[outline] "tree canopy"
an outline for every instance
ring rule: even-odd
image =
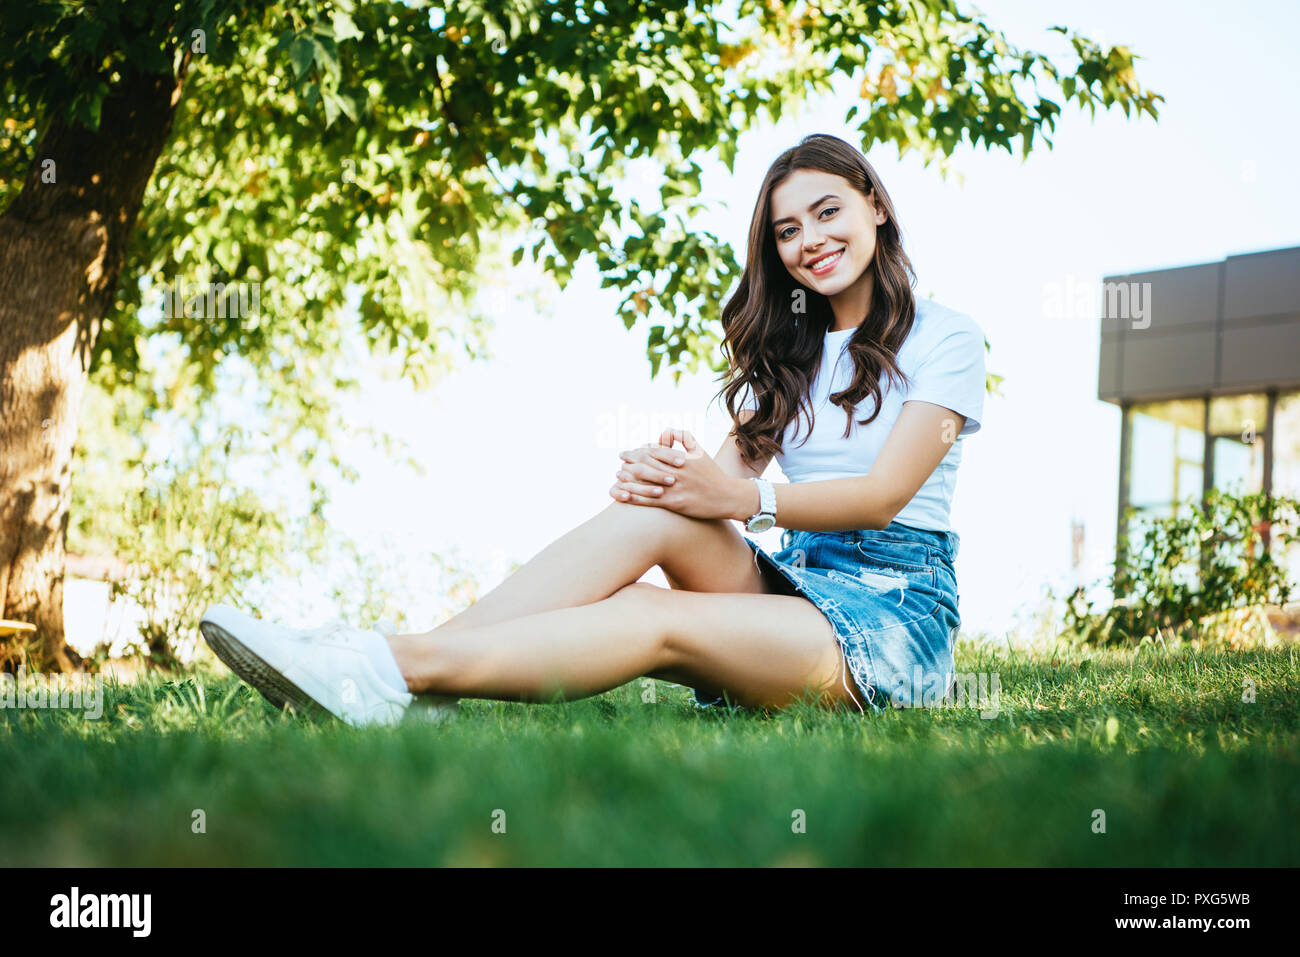
[[[1029,153],[1038,134],[1048,143],[1060,105],[1038,89],[1094,110],[1100,104],[1156,114],[1157,96],[1138,87],[1132,52],[1069,34],[1080,63],[1066,74],[1039,53],[1018,50],[999,32],[948,0],[802,3],[741,1],[735,8],[715,4],[514,0],[451,3],[253,2],[124,0],[80,3],[34,0],[8,11],[0,30],[5,120],[0,139],[0,208],[6,207],[38,153],[41,132],[56,111],[96,129],[103,103],[132,71],[182,77],[173,132],[153,176],[95,357],[128,377],[136,367],[139,337],[180,332],[194,365],[207,372],[232,351],[268,362],[329,345],[313,340],[352,282],[361,289],[360,316],[372,342],[402,351],[415,375],[478,343],[448,304],[470,302],[483,246],[504,235],[528,235],[514,256],[536,255],[562,285],[583,255],[594,255],[606,282],[622,292],[624,324],[648,317],[647,348],[656,369],[713,361],[717,314],[737,271],[735,250],[688,225],[699,196],[699,155],[713,150],[730,167],[740,132],[830,88],[838,74],[861,76],[861,103],[851,109],[865,147],[887,142],[930,159],[949,155],[962,141]],[[183,276],[191,283],[261,282],[262,312],[250,323],[178,316],[146,329],[140,318],[141,297]],[[663,170],[661,210],[622,205],[613,188],[630,160],[651,157]]]

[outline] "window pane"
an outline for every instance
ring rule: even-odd
[[[1279,396],[1274,415],[1274,440],[1273,489],[1276,494],[1300,499],[1300,391],[1289,395]]]
[[[1273,492],[1277,495],[1300,499],[1300,392],[1279,396],[1274,412],[1273,483]],[[1275,558],[1288,571],[1288,580],[1293,583],[1300,583],[1300,543],[1295,543],[1281,554],[1275,554]],[[1300,591],[1292,599],[1300,599]]]
[[[1211,434],[1222,434],[1251,435],[1264,430],[1267,419],[1267,398],[1261,394],[1215,397],[1210,400],[1210,422],[1209,426]]]
[[[1186,510],[1186,503],[1194,499],[1199,503],[1200,497],[1199,493],[1203,483],[1203,467],[1201,463],[1197,462],[1188,464],[1184,463],[1179,466],[1179,490],[1188,493],[1180,500],[1183,504],[1179,512],[1183,514]]]
[[[1172,511],[1172,504],[1190,499],[1199,500],[1202,488],[1202,472],[1204,457],[1204,401],[1196,399],[1138,405],[1131,410],[1131,452],[1128,503],[1138,508],[1163,507],[1166,514]]]
[[[1253,444],[1248,445],[1233,437],[1219,437],[1214,439],[1214,467],[1213,484],[1215,488],[1238,495],[1259,492],[1263,486],[1264,438],[1255,435]]]
[[[1204,435],[1200,427],[1194,428],[1181,428],[1177,430],[1177,442],[1176,449],[1180,459],[1200,464],[1203,458]]]

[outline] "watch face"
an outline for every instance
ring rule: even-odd
[[[762,514],[746,523],[748,530],[752,532],[762,532],[771,528],[774,524],[774,517],[766,514]]]

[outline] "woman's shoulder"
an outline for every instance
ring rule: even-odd
[[[898,361],[903,371],[910,376],[922,365],[937,355],[957,354],[983,357],[986,338],[981,328],[970,315],[930,299],[917,297],[915,301],[916,311],[912,328],[899,351]]]
[[[965,332],[976,335],[982,343],[984,337],[983,330],[969,314],[942,304],[932,299],[916,297],[915,301],[916,313],[914,321],[914,329],[919,339],[931,345],[955,333]]]

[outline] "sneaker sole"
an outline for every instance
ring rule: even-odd
[[[334,714],[268,664],[249,648],[220,626],[210,621],[204,621],[199,625],[203,636],[218,658],[278,709],[289,703],[302,713],[318,717],[338,718]]]
[[[445,722],[458,720],[460,713],[459,701],[453,702],[426,703],[417,696],[404,715],[404,720],[408,722],[421,722],[429,724],[439,724]]]

